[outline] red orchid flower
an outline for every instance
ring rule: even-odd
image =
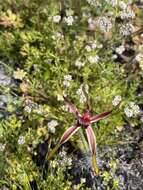
[[[93,130],[90,125],[91,124],[96,122],[102,119],[103,119],[109,115],[113,111],[109,111],[98,114],[94,116],[91,115],[91,110],[89,105],[86,106],[88,107],[84,110],[83,114],[80,114],[75,105],[70,102],[67,97],[63,96],[65,104],[67,105],[69,112],[73,114],[76,118],[76,124],[68,128],[64,133],[60,139],[59,143],[57,145],[51,152],[48,156],[48,160],[50,159],[60,146],[68,140],[71,136],[75,134],[77,130],[81,128],[85,129],[86,134],[87,138],[91,153],[92,153],[92,163],[94,170],[97,176],[99,171],[98,169],[96,161],[96,138]]]

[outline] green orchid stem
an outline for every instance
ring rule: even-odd
[[[51,159],[55,154],[61,145],[62,144],[57,144],[54,148],[49,154],[47,157],[48,160],[52,160]]]

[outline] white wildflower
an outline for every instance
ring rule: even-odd
[[[135,18],[135,14],[133,10],[127,9],[128,10],[121,11],[120,14],[121,19],[131,19]]]
[[[128,107],[127,107],[124,109],[125,113],[127,116],[128,117],[136,116],[140,113],[140,109],[138,105],[137,106],[134,102],[130,102]]]
[[[120,95],[116,95],[118,96],[115,96],[112,102],[113,106],[117,106],[121,101],[122,99]]]
[[[6,144],[4,144],[0,143],[0,152],[3,152],[5,150]]]
[[[96,41],[92,43],[91,46],[93,50],[97,48],[97,42]]]
[[[64,19],[65,23],[69,26],[73,25],[74,20],[73,16],[67,16],[69,17],[64,17]]]
[[[81,184],[85,183],[86,181],[86,179],[85,178],[81,178]]]
[[[114,7],[117,5],[118,1],[116,0],[107,0],[105,1]]]
[[[92,64],[97,63],[99,60],[99,56],[97,55],[93,56],[89,56],[88,58],[88,61]]]
[[[112,24],[109,18],[105,17],[102,17],[98,19],[98,24],[100,29],[104,32],[109,32],[112,27]]]
[[[116,53],[121,54],[125,51],[125,47],[122,45],[120,46],[115,49]]]
[[[119,1],[119,7],[124,10],[127,8],[127,4],[123,1]]]
[[[18,140],[18,144],[22,145],[23,144],[25,143],[25,137],[24,136],[20,136]]]
[[[64,78],[63,84],[65,87],[69,87],[70,85],[71,79],[72,81],[72,76],[70,75],[65,75]]]
[[[25,77],[26,73],[25,71],[24,73],[24,70],[18,68],[16,71],[15,70],[13,75],[15,79],[17,79],[21,80]]]
[[[86,98],[82,88],[83,88],[83,85],[81,85],[79,89],[76,91],[77,95],[79,95],[80,99],[80,103],[85,103],[87,99]],[[84,87],[86,93],[88,93],[88,87],[89,89],[88,85],[85,85],[85,89]]]
[[[87,45],[86,44],[85,48],[87,52],[93,51],[92,50],[91,46]]]
[[[139,53],[140,54],[137,54],[135,58],[136,60],[136,61],[140,62],[143,61],[143,54]]]
[[[112,57],[113,60],[117,59],[118,57],[115,53]]]
[[[52,17],[54,18],[52,19],[54,23],[59,23],[61,19],[61,16],[60,15],[56,15]]]
[[[128,36],[129,35],[134,31],[134,27],[131,23],[127,23],[127,24],[121,26],[120,29],[120,34],[124,36]]]
[[[52,121],[48,122],[48,130],[49,132],[54,134],[55,132],[55,128],[58,124],[59,123],[55,120],[50,120]]]
[[[79,68],[83,67],[85,64],[86,63],[79,61],[81,60],[77,60],[75,63],[75,67],[76,66]]]
[[[140,113],[140,109],[138,105],[137,106],[134,102],[130,102],[129,105],[130,107],[133,111],[134,115],[138,115]]]
[[[71,81],[72,80],[72,76],[70,75],[65,75],[64,77],[64,81],[65,80]]]
[[[124,110],[125,113],[127,117],[132,117],[133,115],[133,113],[132,109],[131,109],[128,107],[127,106]]]

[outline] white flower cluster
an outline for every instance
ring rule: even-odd
[[[128,107],[125,108],[124,111],[127,117],[131,117],[136,116],[140,113],[140,109],[138,105],[137,106],[134,102],[130,102]]]
[[[98,62],[99,60],[99,56],[97,55],[93,56],[89,56],[88,58],[88,61],[92,64],[94,64]]]
[[[117,0],[106,0],[106,2],[114,7],[117,6],[118,2]]]
[[[18,140],[18,144],[22,145],[23,144],[25,143],[25,137],[24,136],[20,136]]]
[[[83,91],[83,85],[81,85],[79,89],[78,89],[76,93],[77,93],[78,96],[79,94],[80,99],[80,103],[85,103],[87,100]],[[88,95],[88,89],[89,89],[88,85],[85,85],[85,90]]]
[[[75,66],[79,68],[83,67],[85,64],[85,63],[79,60],[78,60],[75,62]]]
[[[31,113],[34,108],[37,108],[37,104],[30,100],[26,100],[25,104],[26,104],[24,109],[27,113]]]
[[[91,42],[87,45],[85,47],[86,51],[89,52],[90,52],[96,49],[100,49],[104,46],[102,44],[98,44],[97,41],[92,41],[94,42]]]
[[[58,162],[61,168],[62,167],[71,166],[72,164],[72,159],[70,156],[69,158],[65,150],[63,149],[59,154],[60,160],[59,158]]]
[[[64,78],[63,84],[65,87],[69,87],[70,85],[71,79],[72,81],[72,76],[70,75],[65,75]]]
[[[120,34],[124,36],[128,36],[129,35],[134,31],[134,26],[130,23],[129,23],[122,25],[120,28]]]
[[[74,21],[74,18],[71,14],[70,16],[64,17],[64,19],[65,23],[69,26],[72,26]]]
[[[4,144],[0,143],[0,152],[3,152],[5,150],[6,144]]]
[[[121,19],[131,19],[135,18],[135,14],[134,11],[130,9],[127,9],[122,11],[121,10],[120,15]]]
[[[119,7],[124,10],[127,8],[127,4],[123,1],[119,1]]]
[[[108,17],[100,17],[97,22],[98,25],[101,31],[105,32],[109,32],[112,27],[112,23]]]
[[[50,120],[52,121],[48,122],[48,132],[52,133],[53,135],[55,132],[55,128],[58,124],[59,123],[55,120]]]
[[[117,95],[117,97],[116,95],[112,101],[113,106],[117,106],[121,101],[122,99],[120,95]]]
[[[61,20],[61,16],[60,15],[56,15],[52,17],[52,21],[55,23],[59,23]]]
[[[120,46],[115,49],[116,53],[120,54],[121,55],[125,50],[125,49],[124,45],[122,45]]]

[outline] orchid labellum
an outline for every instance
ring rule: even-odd
[[[92,129],[90,124],[94,123],[102,119],[103,119],[109,115],[112,111],[109,111],[98,114],[94,116],[91,115],[91,110],[89,105],[88,104],[86,109],[85,109],[83,114],[80,114],[75,105],[70,102],[67,98],[68,97],[63,96],[65,104],[67,105],[69,112],[73,114],[75,116],[76,120],[76,124],[68,128],[64,133],[60,139],[58,144],[57,145],[51,152],[48,156],[48,159],[52,159],[51,158],[60,146],[64,143],[73,135],[78,131],[78,129],[82,128],[85,130],[87,138],[91,153],[92,153],[92,165],[94,169],[94,173],[95,172],[97,176],[98,174],[98,167],[96,161],[96,138],[93,129]]]

